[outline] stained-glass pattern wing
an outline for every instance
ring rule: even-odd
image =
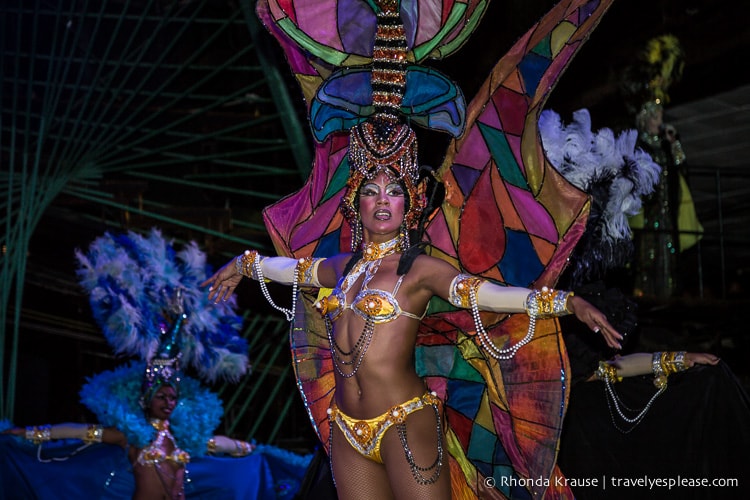
[[[500,60],[469,107],[465,134],[452,143],[440,172],[446,188],[445,202],[431,220],[427,231],[432,255],[445,259],[461,269],[508,285],[525,286],[554,285],[584,227],[589,208],[587,197],[564,180],[545,160],[536,123],[547,97],[567,65],[612,2],[608,1],[561,1],[514,45],[505,57]],[[446,402],[448,422],[457,439],[451,455],[466,458],[464,472],[476,494],[485,496],[483,477],[493,477],[499,493],[512,499],[543,493],[548,484],[529,484],[529,490],[512,487],[513,479],[502,487],[501,478],[555,478],[559,473],[555,465],[559,436],[567,398],[567,359],[556,320],[537,321],[535,337],[510,360],[498,361],[489,357],[476,339],[473,320],[466,310],[448,310],[450,306],[433,299],[434,312],[423,323],[417,352],[418,370]],[[500,348],[517,343],[527,333],[527,315],[481,316],[494,343]],[[552,480],[547,494],[566,492],[556,490]]]

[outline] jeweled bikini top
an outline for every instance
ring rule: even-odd
[[[190,455],[186,452],[177,447],[177,443],[169,430],[169,421],[163,420],[153,419],[150,423],[158,432],[157,436],[150,445],[142,449],[138,456],[137,461],[139,465],[152,465],[161,463],[167,461],[179,464],[187,464],[190,460]],[[164,438],[168,438],[173,444],[175,448],[173,452],[169,454],[166,453],[163,447]]]
[[[357,262],[350,272],[339,280],[336,287],[329,296],[323,298],[316,303],[316,307],[323,315],[327,315],[330,320],[335,322],[345,309],[350,309],[365,320],[370,320],[375,323],[386,323],[394,320],[403,315],[420,321],[423,317],[401,309],[396,296],[405,275],[400,276],[392,292],[376,289],[369,289],[368,285],[378,270],[383,258],[396,252],[400,249],[398,237],[381,244],[369,243],[363,251],[363,258]],[[351,304],[347,303],[347,293],[363,273],[365,274],[359,293],[355,297]]]

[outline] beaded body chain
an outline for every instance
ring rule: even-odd
[[[642,410],[638,414],[631,418],[626,416],[623,409],[632,414],[639,410],[632,409],[628,407],[622,402],[612,385],[612,381],[608,377],[604,379],[607,397],[607,401],[608,407],[613,424],[617,430],[625,434],[630,432],[640,423],[647,413],[658,396],[660,396],[666,389],[666,385],[661,386],[650,399]],[[616,415],[625,422],[632,425],[628,428],[624,429],[618,425]]]
[[[434,484],[439,478],[442,469],[443,459],[443,454],[442,431],[440,410],[437,403],[432,403],[431,406],[435,412],[437,424],[437,456],[434,462],[430,465],[426,467],[422,467],[416,464],[413,454],[408,444],[406,430],[406,422],[401,422],[396,425],[400,441],[404,450],[406,459],[409,464],[412,474],[416,482],[422,485]],[[430,477],[425,477],[424,473],[432,471]]]
[[[365,324],[362,331],[351,349],[347,351],[341,348],[335,338],[331,320],[326,316],[325,321],[331,352],[334,362],[333,364],[338,374],[345,378],[351,378],[357,373],[374,335],[375,321],[373,317],[369,316],[365,319]],[[380,244],[367,244],[363,252],[363,257],[344,278],[341,285],[341,291],[346,294],[363,273],[364,277],[360,290],[366,289],[369,283],[378,271],[384,257],[395,253],[401,249],[400,239],[398,237]],[[342,370],[341,365],[351,367],[351,372],[347,373]]]
[[[287,309],[276,304],[273,300],[268,289],[262,267],[262,263],[266,258],[259,255],[257,251],[246,250],[243,254],[237,257],[235,261],[235,269],[237,273],[250,278],[259,282],[261,290],[268,303],[275,309],[283,313],[287,321],[292,322],[296,308],[297,296],[300,280],[305,284],[311,284],[312,278],[311,268],[315,259],[308,257],[299,259],[294,269],[292,285],[292,303],[291,308]]]
[[[345,378],[351,378],[356,374],[363,360],[365,354],[371,342],[374,332],[375,323],[373,317],[368,317],[365,321],[363,329],[351,350],[346,351],[338,344],[333,333],[332,321],[326,316],[325,320],[331,352],[335,362],[333,364],[339,374]],[[342,287],[342,292],[347,293],[354,281],[364,272],[365,276],[362,286],[363,289],[374,276],[383,260],[379,259],[368,263],[358,269],[355,268],[346,278]],[[352,371],[346,374],[339,365],[352,366]]]

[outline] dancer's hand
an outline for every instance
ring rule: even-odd
[[[232,259],[209,278],[200,284],[201,288],[210,285],[209,289],[208,300],[217,303],[220,301],[226,301],[232,294],[243,278],[243,275],[237,272],[235,264],[235,259]]]
[[[690,368],[697,364],[702,364],[715,365],[719,363],[720,359],[719,357],[713,354],[707,353],[698,353],[686,352],[684,360],[686,368]]]
[[[576,295],[568,298],[568,309],[581,321],[596,333],[601,333],[608,346],[617,349],[622,349],[621,342],[623,337],[609,322],[606,315],[586,300]]]

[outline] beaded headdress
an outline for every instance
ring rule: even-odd
[[[164,322],[160,324],[162,339],[156,352],[147,362],[144,374],[141,390],[140,404],[142,408],[147,409],[156,392],[162,387],[167,386],[172,387],[178,394],[181,374],[180,360],[182,356],[180,349],[182,327],[187,318],[182,305],[182,291],[177,288],[175,300],[171,308],[174,316],[171,326]]]
[[[358,247],[360,236],[357,231],[358,217],[356,198],[362,181],[372,179],[383,171],[391,178],[403,184],[408,196],[408,207],[404,222],[407,230],[417,225],[426,204],[424,193],[426,184],[419,181],[419,171],[416,134],[403,120],[400,110],[406,87],[407,45],[404,27],[398,11],[398,0],[382,0],[377,2],[380,9],[377,15],[377,25],[374,45],[371,77],[374,114],[350,129],[348,158],[350,171],[345,193],[341,203],[341,211],[352,227],[353,232],[352,249]]]

